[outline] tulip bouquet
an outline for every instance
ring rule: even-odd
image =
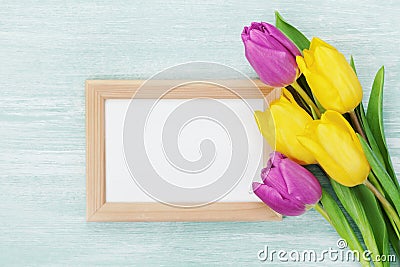
[[[384,135],[382,114],[384,67],[379,70],[374,80],[366,113],[361,101],[363,94],[352,56],[349,62],[336,48],[318,38],[314,38],[310,41],[298,30],[287,22],[276,11],[276,26],[266,23],[253,23],[242,32],[246,58],[264,83],[272,87],[282,88],[280,98],[272,102],[265,111],[255,111],[255,118],[261,133],[275,151],[271,155],[267,165],[261,172],[262,183],[253,182],[253,190],[260,199],[280,214],[288,216],[299,216],[313,207],[334,227],[340,236],[346,240],[350,249],[363,253],[368,249],[370,258],[360,257],[361,266],[370,266],[370,260],[376,266],[388,266],[390,262],[378,260],[390,254],[390,246],[399,256],[400,220],[400,190],[399,183],[392,165]]]

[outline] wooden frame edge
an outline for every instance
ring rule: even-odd
[[[196,208],[178,208],[159,203],[110,203],[106,202],[105,179],[105,127],[104,123],[105,113],[104,107],[106,99],[123,99],[130,98],[144,81],[138,80],[87,80],[85,84],[86,120],[86,210],[86,221],[91,222],[120,221],[234,221],[282,221],[282,216],[271,209],[261,202],[219,202]],[[253,81],[260,89],[265,99],[269,100],[268,96],[272,89],[264,85],[258,79]],[[166,98],[176,98],[179,92]],[[234,81],[235,86],[240,87],[236,81]],[[244,215],[249,219],[243,220]],[[164,81],[160,81],[161,86]],[[193,215],[196,215],[193,220]]]
[[[281,216],[269,208],[262,202],[219,202],[195,208],[178,208],[159,203],[106,203],[96,212],[87,221],[96,222],[182,222],[207,222],[230,221],[244,221],[248,222],[253,221],[281,221]],[[243,219],[247,217],[249,219]]]

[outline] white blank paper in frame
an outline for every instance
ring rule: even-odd
[[[165,122],[170,114],[179,106],[191,99],[166,99],[159,101],[149,116],[145,131],[145,138],[144,142],[149,160],[156,171],[167,182],[183,188],[195,188],[205,186],[212,183],[218,179],[228,166],[231,155],[232,144],[229,135],[221,125],[209,119],[196,118],[189,122],[180,129],[180,133],[177,139],[179,151],[184,158],[190,161],[196,161],[202,156],[199,148],[202,140],[209,139],[214,143],[216,153],[214,158],[206,170],[195,173],[182,172],[169,161],[163,150],[162,133]],[[146,194],[134,181],[125,161],[123,147],[123,132],[125,115],[131,101],[136,105],[143,105],[147,99],[136,99],[132,100],[124,99],[112,99],[105,102],[106,191],[106,202],[156,202],[156,200]],[[260,172],[262,167],[263,139],[258,130],[253,115],[254,110],[264,110],[264,99],[220,99],[218,100],[234,112],[235,116],[239,117],[246,131],[248,138],[243,142],[248,142],[248,158],[247,167],[243,175],[235,187],[221,198],[218,202],[256,202],[261,201],[252,193],[251,186],[252,181],[260,181]],[[213,100],[201,99],[204,103],[204,108],[207,108],[207,101]]]

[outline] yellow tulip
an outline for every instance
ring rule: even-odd
[[[314,155],[317,161],[330,177],[341,184],[350,187],[355,186],[363,183],[367,177],[370,171],[370,167],[362,148],[360,142],[350,124],[346,121],[342,115],[335,111],[329,111],[324,112],[320,120],[313,121],[308,124],[304,133],[297,138],[302,145]]]
[[[300,70],[304,74],[309,85],[314,95],[323,107],[328,110],[334,110],[342,114],[353,110],[361,102],[363,93],[360,83],[354,71],[349,64],[344,56],[337,49],[318,38],[313,38],[309,50],[305,49],[303,52],[305,57],[297,56],[296,60]]]
[[[272,148],[277,151],[285,155],[289,158],[300,164],[311,164],[316,162],[314,156],[301,145],[295,137],[304,131],[306,124],[312,121],[311,116],[296,103],[290,92],[284,89],[280,98],[272,103],[269,108],[263,112],[259,111],[255,111],[255,118],[260,131]]]

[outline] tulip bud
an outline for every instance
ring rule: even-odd
[[[304,57],[298,56],[296,60],[301,71],[305,76],[308,83],[314,95],[323,107],[328,110],[334,110],[342,114],[353,110],[361,102],[363,93],[360,83],[354,71],[349,64],[344,56],[334,47],[317,38],[313,38],[309,50],[304,50]]]
[[[284,87],[291,84],[297,79],[299,72],[296,61],[296,56],[300,56],[301,54],[297,47],[280,31],[272,25],[264,22],[259,23],[253,22],[250,27],[245,27],[241,35],[245,48],[245,55],[247,59],[260,78],[262,82],[272,87]]]
[[[259,111],[255,111],[255,117],[260,131],[269,144],[273,149],[282,153],[299,164],[311,164],[316,163],[314,156],[298,142],[297,135],[302,134],[307,124],[312,121],[311,116],[297,104],[290,92],[284,89],[279,100],[277,100],[271,103],[269,109],[263,112]]]
[[[253,184],[253,191],[261,200],[278,213],[288,216],[297,216],[303,214],[309,208],[314,205],[320,200],[322,193],[321,187],[317,179],[306,169],[278,152],[273,152],[269,161],[267,167],[262,170],[261,177],[263,181],[263,184],[255,182]]]
[[[342,185],[350,187],[358,185],[363,183],[367,177],[370,171],[370,167],[362,148],[360,142],[350,124],[338,112],[329,110],[322,115],[321,119],[310,122],[307,126],[304,134],[298,137],[299,142],[314,155],[317,161],[330,177]]]

